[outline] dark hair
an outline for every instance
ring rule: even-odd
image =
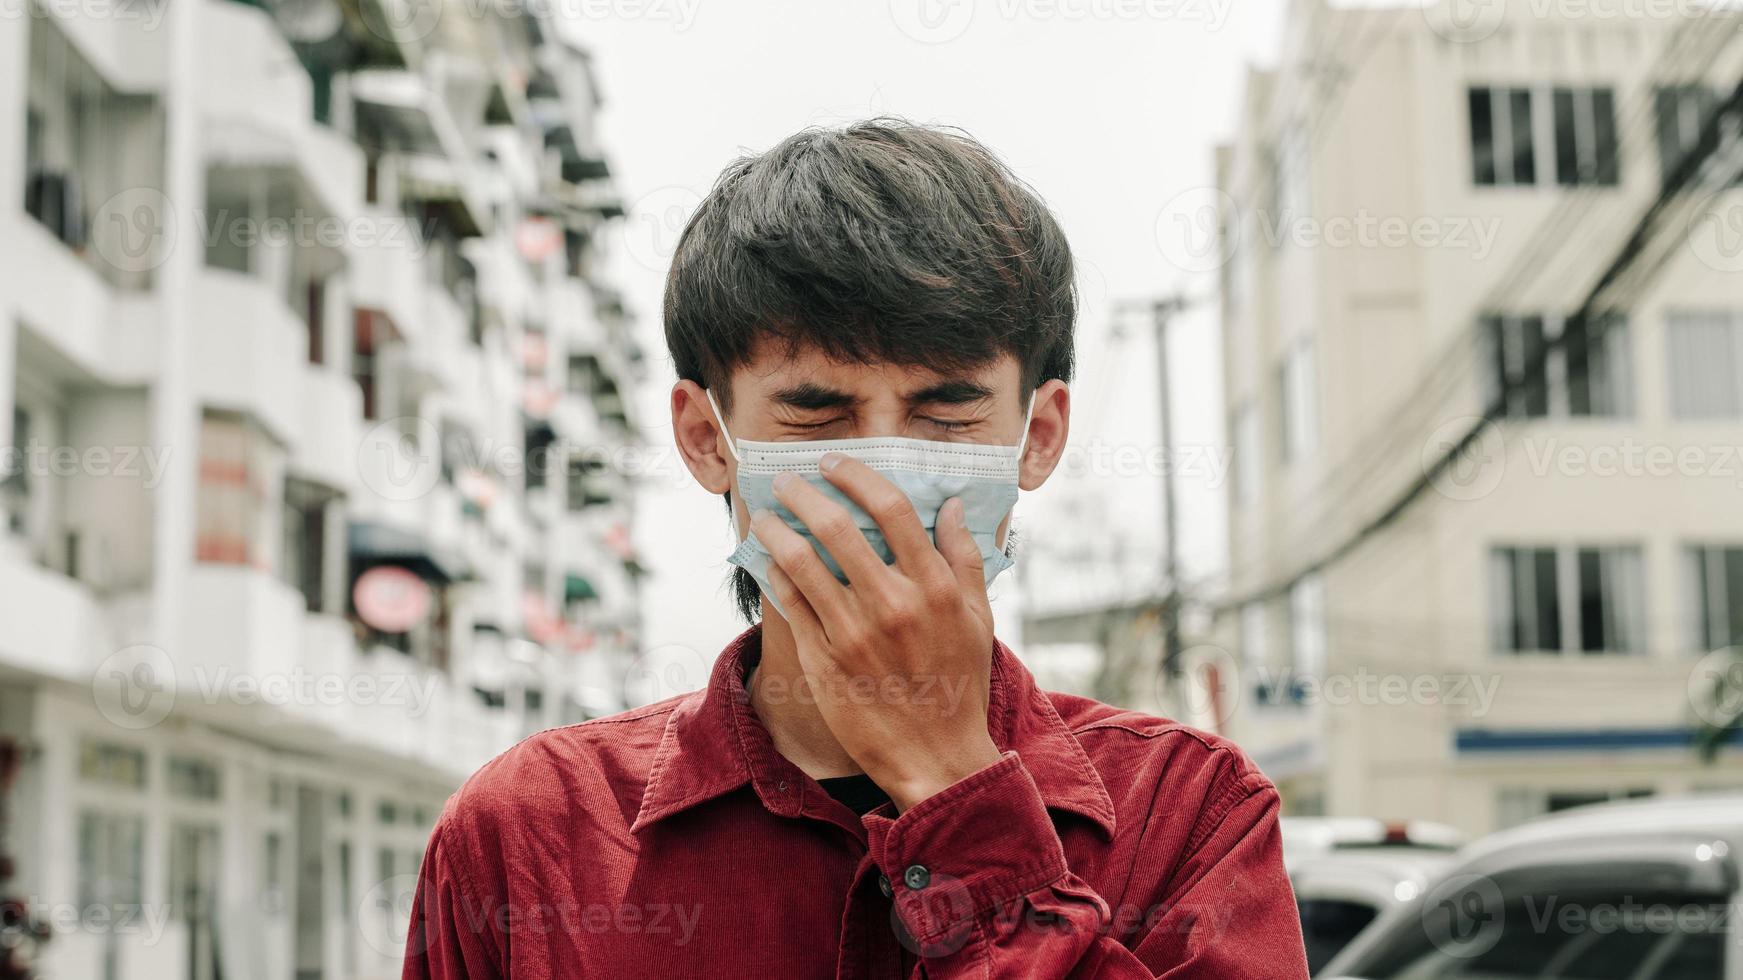
[[[1072,374],[1076,301],[1072,259],[1065,236],[1044,203],[987,149],[963,132],[881,117],[840,128],[803,130],[763,153],[730,163],[691,218],[676,248],[665,291],[665,338],[678,375],[714,391],[725,409],[730,403],[729,374],[748,361],[757,342],[773,340],[795,350],[811,345],[834,360],[919,365],[944,371],[976,368],[1008,353],[1018,360],[1025,390]],[[754,580],[740,570],[734,579],[737,605],[752,620],[761,606]]]

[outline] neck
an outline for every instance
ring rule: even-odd
[[[799,661],[795,639],[788,623],[765,598],[760,659],[750,680],[750,704],[770,735],[777,751],[809,776],[818,779],[861,773],[862,769],[841,746],[825,722],[809,692],[807,677]]]

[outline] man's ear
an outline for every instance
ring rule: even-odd
[[[671,394],[672,427],[677,448],[687,467],[697,482],[711,493],[724,495],[731,487],[730,457],[726,441],[730,436],[723,432],[704,390],[693,381],[681,380],[675,384]]]
[[[1019,487],[1026,491],[1035,490],[1045,483],[1061,460],[1068,438],[1070,407],[1070,390],[1062,380],[1054,379],[1046,382],[1036,390],[1026,449],[1019,469]]]

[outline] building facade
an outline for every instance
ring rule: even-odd
[[[626,396],[642,369],[621,296],[603,272],[603,230],[622,213],[594,126],[600,98],[588,55],[537,12],[378,0],[266,4],[180,0],[85,7],[41,4],[0,23],[0,226],[0,438],[6,452],[0,508],[0,739],[20,754],[4,842],[17,871],[0,889],[52,928],[36,964],[45,975],[110,980],[397,977],[407,911],[426,836],[446,797],[470,771],[530,731],[621,710],[639,639],[629,456],[637,448]]]
[[[1735,447],[1743,443],[1743,305],[1737,114],[1718,113],[1743,75],[1735,11],[1515,2],[1460,8],[1347,9],[1301,0],[1289,12],[1278,68],[1250,73],[1233,140],[1218,150],[1218,246],[1227,423],[1232,452],[1228,576],[1211,641],[1192,650],[1187,675],[1195,720],[1235,736],[1279,783],[1290,812],[1446,819],[1475,834],[1594,799],[1743,786],[1736,743],[1704,762],[1691,739],[1724,708],[1710,694],[1743,636],[1743,518]],[[1713,116],[1717,150],[1684,169]]]

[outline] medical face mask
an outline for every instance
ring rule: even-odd
[[[939,510],[950,497],[962,498],[965,525],[979,548],[987,584],[1013,564],[996,541],[998,527],[1011,512],[1017,499],[1019,469],[1034,405],[1033,393],[1024,420],[1022,438],[1017,446],[978,445],[893,437],[771,442],[732,439],[712,392],[706,393],[737,463],[737,488],[748,514],[767,509],[807,540],[840,582],[849,582],[840,566],[802,521],[776,500],[771,483],[778,474],[793,472],[848,511],[876,554],[888,565],[895,558],[875,520],[820,473],[820,462],[825,453],[839,452],[859,460],[890,481],[908,497],[925,528],[934,533]],[[727,560],[750,573],[772,603],[785,615],[770,583],[771,555],[752,529]]]

